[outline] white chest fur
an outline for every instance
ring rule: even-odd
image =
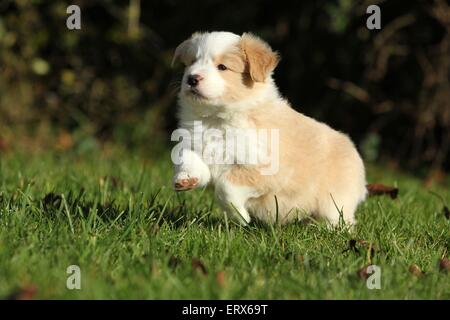
[[[249,123],[245,119],[241,119],[227,122],[217,118],[207,118],[202,120],[188,121],[183,122],[182,126],[190,132],[186,146],[190,148],[200,156],[204,163],[208,165],[213,180],[218,178],[232,166],[238,164],[246,164],[253,165],[258,163],[259,159],[258,155],[261,148],[261,143],[258,143],[258,133],[256,129],[251,127]]]

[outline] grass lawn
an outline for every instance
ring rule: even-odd
[[[395,201],[386,196],[368,198],[359,208],[357,215],[358,226],[351,232],[341,228],[329,230],[324,223],[297,223],[282,227],[253,223],[245,228],[227,220],[214,202],[211,190],[199,190],[176,194],[171,188],[172,169],[169,154],[161,154],[158,161],[123,152],[113,152],[81,157],[69,154],[48,153],[34,156],[12,153],[0,155],[0,298],[7,297],[21,288],[37,287],[35,298],[96,299],[366,299],[450,299],[450,274],[439,270],[438,260],[450,254],[450,221],[443,215],[443,202],[422,187],[422,182],[410,176],[371,165],[368,169],[368,181],[398,186],[401,192]],[[369,263],[381,267],[381,290],[369,290],[357,272]],[[81,290],[67,290],[68,265],[78,265],[81,270]],[[450,189],[448,184],[431,188],[450,204]],[[411,264],[416,264],[426,274],[417,277],[408,270]],[[352,239],[357,240],[355,246],[347,250]]]

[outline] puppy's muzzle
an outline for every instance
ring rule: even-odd
[[[192,74],[187,77],[187,84],[192,87],[196,87],[201,80],[204,78],[197,74]]]

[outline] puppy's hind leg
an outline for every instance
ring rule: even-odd
[[[323,201],[320,206],[318,217],[324,218],[333,226],[337,226],[342,222],[346,225],[352,227],[356,222],[354,215],[358,204],[358,199],[354,199],[350,197],[346,198],[338,195],[329,194]]]

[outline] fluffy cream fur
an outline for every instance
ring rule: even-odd
[[[217,198],[229,214],[241,218],[242,223],[248,223],[252,216],[270,222],[284,223],[310,214],[316,217],[327,219],[331,224],[338,224],[341,215],[345,222],[351,224],[355,222],[354,214],[358,204],[366,197],[366,186],[364,165],[354,145],[348,137],[324,124],[295,111],[279,94],[272,78],[272,73],[280,59],[262,39],[250,34],[237,35],[227,32],[195,33],[175,50],[174,62],[180,61],[186,66],[179,95],[180,110],[179,115],[181,127],[193,132],[196,124],[201,121],[203,131],[212,128],[221,130],[241,128],[279,129],[279,171],[271,175],[263,175],[260,170],[263,164],[206,164],[201,154],[186,149],[183,164],[177,165],[174,180],[175,190],[186,190],[209,184],[214,184]],[[198,75],[200,80],[195,89],[187,83],[188,75]],[[206,139],[202,144],[202,150],[213,144],[213,140]],[[219,70],[218,65],[224,65],[227,70]]]

